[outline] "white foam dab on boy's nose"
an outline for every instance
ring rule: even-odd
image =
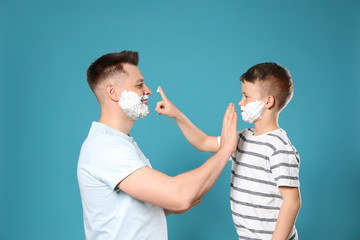
[[[160,91],[159,87],[158,87],[156,92],[160,93]]]

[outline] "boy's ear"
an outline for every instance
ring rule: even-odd
[[[271,108],[275,107],[275,98],[271,95],[270,95],[266,97],[265,106],[267,109],[271,109]]]
[[[112,84],[108,84],[110,85],[106,85],[105,90],[105,92],[107,96],[108,97],[112,100],[118,102],[120,98],[120,97],[117,92],[115,86]]]

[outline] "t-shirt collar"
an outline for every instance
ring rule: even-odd
[[[93,121],[92,123],[92,127],[99,128],[105,128],[110,131],[115,135],[121,137],[130,141],[133,141],[133,137],[131,136],[121,132],[105,124],[97,122],[98,121]]]

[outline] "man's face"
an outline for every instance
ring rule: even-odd
[[[243,82],[242,83],[242,96],[243,96],[240,102],[239,101],[239,106],[244,106],[251,102],[253,102],[261,99],[262,98],[259,83],[258,81],[255,81],[255,83],[245,81]]]
[[[123,64],[123,69],[128,73],[126,77],[124,79],[123,87],[122,85],[122,90],[131,91],[136,93],[140,96],[147,95],[151,95],[152,91],[145,85],[144,78],[141,73],[138,67],[134,65],[128,64]],[[147,105],[147,99],[142,101]]]

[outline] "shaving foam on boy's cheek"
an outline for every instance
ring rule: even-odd
[[[243,120],[247,122],[252,123],[256,120],[261,118],[261,114],[264,107],[264,102],[259,100],[256,100],[258,101],[248,103],[247,105],[241,107],[242,112],[241,113]]]
[[[139,96],[134,92],[130,91],[126,91],[124,90],[119,101],[119,105],[124,111],[127,116],[134,120],[145,117],[149,114],[149,110],[147,105],[142,102],[143,100],[147,100],[149,98],[147,95]]]

